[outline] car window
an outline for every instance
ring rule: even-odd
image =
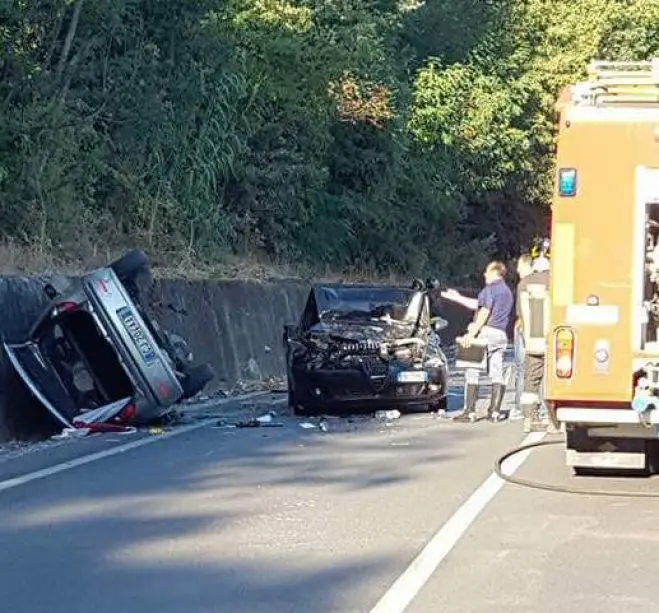
[[[59,376],[62,382],[71,394],[77,405],[85,404],[92,400],[97,401],[97,392],[92,375],[76,349],[66,337],[60,325],[55,323],[50,333],[42,339],[42,347],[49,361]]]
[[[420,293],[410,289],[389,288],[321,287],[316,290],[315,294],[319,317],[322,321],[343,320],[373,320],[416,321],[423,304]]]

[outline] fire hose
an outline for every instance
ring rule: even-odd
[[[559,485],[520,478],[513,475],[507,475],[503,470],[503,462],[519,453],[536,448],[554,445],[562,444],[566,441],[563,439],[556,440],[544,440],[519,446],[510,450],[496,460],[494,466],[494,471],[497,476],[507,482],[523,487],[540,490],[562,493],[575,494],[593,496],[601,496],[629,498],[659,498],[659,492],[638,492],[618,490],[611,491]]]

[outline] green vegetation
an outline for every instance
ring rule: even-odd
[[[4,0],[0,5],[0,229],[3,239],[30,249],[83,259],[98,251],[137,243],[163,263],[198,262],[211,265],[237,256],[327,270],[427,274],[463,281],[490,253],[509,258],[543,226],[551,184],[551,155],[554,99],[561,86],[583,76],[589,59],[642,59],[654,55],[659,45],[659,2],[653,0],[430,0],[418,6],[413,0]]]

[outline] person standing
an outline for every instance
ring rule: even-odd
[[[524,419],[524,432],[541,431],[546,427],[540,415],[541,401],[541,389],[544,376],[546,347],[546,339],[548,331],[549,311],[549,260],[543,256],[535,259],[533,263],[534,271],[519,282],[518,290],[518,312],[520,313],[521,327],[525,350],[524,363],[524,381],[521,402]]]
[[[506,387],[503,366],[504,353],[508,343],[507,329],[509,324],[514,302],[513,295],[505,281],[506,267],[501,261],[491,261],[484,271],[485,285],[476,299],[468,298],[452,288],[442,293],[442,297],[462,305],[476,312],[473,320],[469,325],[466,333],[457,342],[468,348],[476,338],[484,340],[486,344],[488,373],[492,384],[492,391],[487,416],[490,421],[500,421],[507,418],[507,413],[501,409]],[[462,422],[476,422],[476,404],[480,374],[479,369],[465,369],[465,390],[464,411],[453,420]]]
[[[518,281],[516,296],[516,316],[514,330],[514,364],[515,386],[515,405],[510,414],[509,419],[514,420],[523,419],[523,414],[521,403],[521,397],[523,389],[524,363],[524,345],[522,332],[519,290],[520,285]],[[533,272],[533,257],[529,254],[523,254],[518,258],[517,265],[517,273],[520,282]]]

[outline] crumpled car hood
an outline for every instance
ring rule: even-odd
[[[372,341],[382,341],[407,338],[411,336],[414,330],[413,324],[392,324],[385,322],[380,323],[372,322],[367,323],[363,321],[347,322],[320,322],[309,328],[309,334],[316,337],[325,337],[337,340],[344,340],[349,342]]]

